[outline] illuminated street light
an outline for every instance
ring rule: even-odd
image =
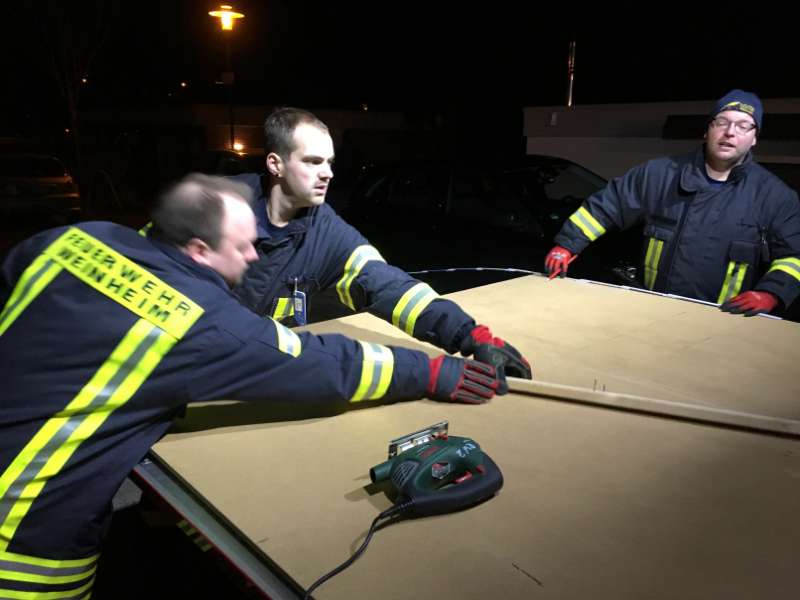
[[[222,30],[232,30],[236,19],[244,18],[245,14],[233,11],[232,5],[221,5],[219,10],[209,12],[208,14],[213,17],[220,19]]]
[[[230,124],[230,146],[233,150],[235,144],[234,129],[233,92],[234,77],[231,65],[230,36],[224,33],[226,54],[226,66],[227,72],[223,74],[222,80],[228,87],[229,120]],[[219,18],[221,27],[224,32],[233,30],[235,20],[244,18],[245,14],[235,11],[231,5],[221,5],[219,10],[209,11],[209,15],[215,18]]]

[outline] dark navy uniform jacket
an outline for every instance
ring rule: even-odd
[[[719,186],[712,184],[705,175],[703,148],[692,154],[649,161],[610,181],[606,188],[588,198],[581,208],[572,215],[555,238],[556,243],[578,254],[588,245],[611,228],[625,229],[643,222],[645,235],[641,273],[644,285],[651,290],[720,303],[745,290],[754,289],[772,292],[786,307],[800,294],[800,205],[797,194],[778,178],[756,163],[750,155],[730,173],[728,181]]]
[[[165,434],[175,413],[188,402],[225,399],[330,403],[423,398],[429,375],[429,358],[421,352],[354,341],[342,336],[295,333],[271,319],[260,317],[240,304],[217,273],[194,262],[176,248],[112,223],[95,222],[45,231],[14,248],[3,263],[0,282],[0,379],[4,388],[0,397],[0,563],[11,575],[0,574],[0,590],[25,590],[56,591],[70,585],[63,578],[91,577],[114,492],[151,445]],[[25,582],[31,570],[46,579],[37,583]]]
[[[257,313],[281,319],[292,314],[291,294],[296,289],[310,296],[335,284],[341,302],[353,310],[365,310],[391,323],[416,338],[431,343],[452,353],[458,351],[461,341],[475,325],[474,320],[452,301],[441,298],[427,285],[418,281],[403,271],[388,264],[359,232],[340,218],[332,208],[326,204],[304,210],[277,235],[270,228],[266,210],[266,200],[260,174],[245,174],[231,178],[249,186],[253,191],[253,208],[259,223],[257,248],[260,260],[250,266],[243,282],[234,291],[242,303]],[[413,232],[409,232],[409,243],[413,245]]]

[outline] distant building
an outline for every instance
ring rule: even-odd
[[[548,154],[570,159],[607,178],[620,175],[630,168],[649,159],[683,153],[697,147],[703,135],[713,100],[684,102],[530,107],[523,108],[527,154]],[[754,150],[759,161],[781,163],[800,163],[800,98],[764,99],[764,127]]]

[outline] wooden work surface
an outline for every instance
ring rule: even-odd
[[[306,586],[349,556],[361,541],[373,517],[391,505],[385,495],[369,488],[368,468],[385,460],[388,440],[445,419],[450,421],[450,434],[475,438],[503,471],[506,483],[497,498],[460,513],[396,523],[377,532],[363,557],[314,593],[319,599],[414,599],[431,593],[448,598],[639,599],[795,599],[800,585],[797,551],[800,535],[800,442],[796,440],[550,400],[529,395],[509,394],[480,407],[421,401],[355,410],[325,418],[304,418],[288,407],[232,403],[191,407],[180,429],[157,444],[153,451],[295,579]],[[574,281],[527,277],[452,295],[468,312],[510,341],[532,360],[536,377],[547,381],[721,407],[788,418],[800,416],[800,325],[771,319],[735,317],[703,305]],[[338,331],[364,339],[421,348],[425,347],[366,313],[310,327],[317,332]]]

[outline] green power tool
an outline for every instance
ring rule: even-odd
[[[476,504],[494,495],[503,486],[503,477],[499,468],[472,438],[448,436],[448,421],[443,421],[427,428],[390,441],[388,460],[370,469],[370,477],[373,483],[390,480],[396,492],[395,505],[407,505],[405,512],[418,516],[422,516],[447,513]]]
[[[503,486],[503,477],[498,467],[473,439],[448,435],[448,422],[444,421],[424,429],[390,441],[388,460],[370,469],[370,477],[373,483],[390,480],[396,492],[393,506],[379,514],[373,521],[361,546],[346,560],[336,568],[322,576],[307,589],[304,599],[308,600],[316,588],[351,565],[366,549],[379,523],[385,519],[442,514],[469,507],[493,496]]]

